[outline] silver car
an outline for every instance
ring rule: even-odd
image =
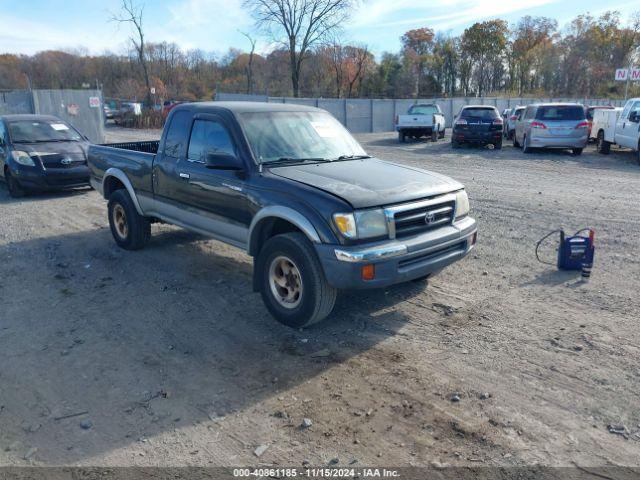
[[[512,140],[515,134],[516,122],[520,113],[524,111],[526,107],[522,106],[517,106],[511,110],[510,114],[505,121],[504,135],[508,140]]]
[[[519,115],[516,125],[513,143],[514,147],[522,147],[523,153],[528,153],[534,148],[550,148],[571,149],[574,155],[580,155],[588,140],[588,125],[584,105],[572,103],[542,103],[527,106],[524,112]]]

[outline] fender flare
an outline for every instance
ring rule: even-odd
[[[252,221],[249,229],[247,247],[247,253],[253,256],[256,250],[256,236],[259,232],[258,226],[263,221],[270,218],[277,218],[285,220],[294,225],[302,231],[312,243],[322,243],[319,234],[311,222],[301,213],[289,207],[281,206],[269,206],[263,208],[257,212]]]
[[[130,181],[126,175],[123,171],[117,168],[111,167],[105,173],[102,180],[102,187],[103,195],[105,192],[105,184],[109,177],[114,177],[123,183],[130,196],[139,215],[144,216],[143,212],[138,201],[137,196],[133,187]]]

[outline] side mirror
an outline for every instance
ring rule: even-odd
[[[229,170],[243,170],[243,166],[241,160],[237,157],[235,155],[224,152],[214,151],[209,151],[206,156],[206,167],[210,169]]]
[[[629,116],[629,121],[635,123],[639,123],[640,121],[640,112],[638,111],[633,111]]]

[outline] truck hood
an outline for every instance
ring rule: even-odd
[[[392,163],[373,158],[368,159],[274,167],[269,169],[275,175],[302,183],[328,192],[346,201],[356,209],[400,203],[417,199],[446,193],[464,188],[462,184],[446,176],[416,168]]]

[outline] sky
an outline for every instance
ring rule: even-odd
[[[596,15],[606,10],[619,10],[625,23],[631,13],[640,9],[640,1],[618,0],[515,0],[360,0],[359,5],[344,28],[342,37],[345,41],[367,45],[371,51],[378,55],[384,51],[397,51],[400,47],[400,36],[408,30],[427,26],[445,34],[458,35],[474,22],[500,17],[513,24],[523,15],[548,16],[556,19],[561,27],[579,14],[589,12]],[[20,53],[29,54],[48,49],[86,49],[87,53],[98,54],[108,51],[120,53],[126,50],[126,40],[130,33],[129,27],[108,20],[119,11],[120,0],[0,0],[0,53]],[[197,48],[220,55],[232,47],[247,50],[250,44],[241,32],[248,32],[258,38],[258,52],[265,53],[273,47],[269,39],[256,35],[252,16],[242,6],[242,0],[135,0],[146,4],[144,21],[147,40],[153,42],[174,42],[186,49]]]

